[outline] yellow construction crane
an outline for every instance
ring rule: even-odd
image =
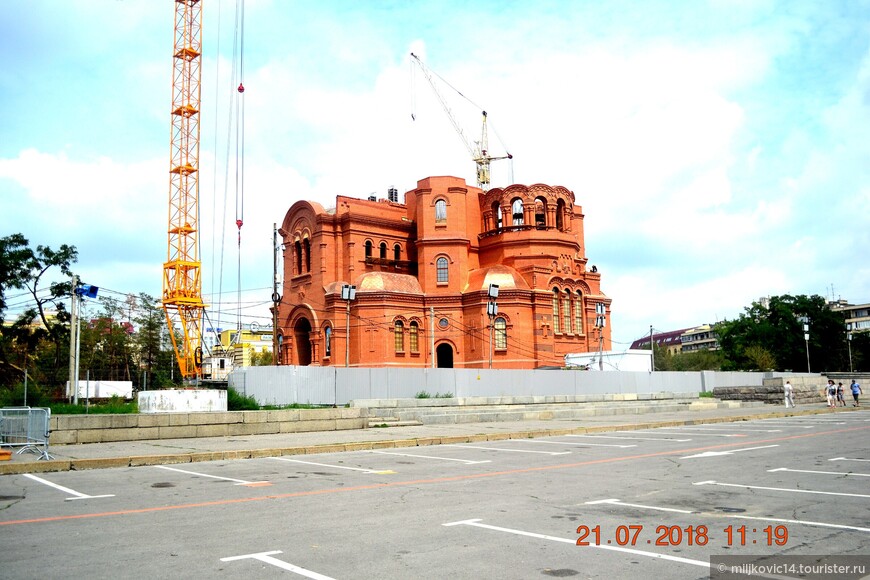
[[[199,151],[200,129],[199,125],[201,69],[201,29],[202,7],[200,0],[175,0],[174,66],[173,70],[169,212],[168,219],[168,253],[164,268],[162,300],[170,335],[183,379],[188,380],[200,377],[202,362],[201,333],[203,312],[206,306],[202,300],[201,265],[198,246],[199,188]]]
[[[466,137],[462,128],[454,116],[451,109],[440,92],[433,78],[433,74],[417,55],[409,53],[413,60],[420,68],[454,128],[476,164],[477,185],[484,191],[488,190],[490,185],[490,163],[495,160],[512,159],[512,155],[508,153],[503,156],[489,156],[488,144],[487,111],[482,111],[481,139],[473,144]],[[464,98],[468,99],[463,94],[459,93]]]

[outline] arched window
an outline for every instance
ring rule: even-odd
[[[310,249],[311,251],[310,240],[306,237],[303,242],[304,253],[305,267],[305,272],[310,272],[311,268],[311,260]]]
[[[401,258],[401,247],[399,244],[395,244],[394,249],[394,257],[393,259],[398,262]]]
[[[567,289],[562,299],[563,328],[565,333],[571,333],[571,314],[570,293]]]
[[[494,334],[495,348],[499,350],[503,350],[507,349],[507,335],[506,322],[503,317],[497,317],[494,322]]]
[[[446,209],[447,205],[445,200],[440,199],[435,202],[435,223],[445,223],[447,220]]]
[[[296,267],[296,275],[303,273],[302,266],[303,263],[302,258],[302,247],[300,241],[296,240],[294,244],[294,248]]]
[[[512,201],[511,206],[512,210],[513,225],[524,225],[524,216],[523,203],[521,199],[517,198]]]
[[[387,246],[386,242],[381,242],[379,248],[380,252],[379,255],[380,259],[386,259],[387,257]]]
[[[365,243],[365,258],[368,258],[367,259],[372,257],[372,242],[368,239]]]
[[[394,324],[394,337],[395,353],[404,353],[404,326],[402,320],[396,320]]]
[[[559,314],[559,288],[553,288],[553,329],[554,333],[560,333]]]
[[[559,231],[564,231],[564,222],[565,204],[564,200],[560,199],[557,201],[556,212],[556,226]]]
[[[576,298],[574,302],[574,320],[575,332],[578,334],[584,334],[583,315],[583,298],[582,293],[578,290],[576,294]]]
[[[326,326],[324,329],[324,357],[331,357],[331,346],[332,330],[330,326]]]
[[[536,228],[541,229],[546,229],[546,208],[547,210],[546,202],[544,198],[539,197],[535,199],[535,222]]]
[[[447,258],[443,257],[439,257],[436,261],[436,283],[448,283],[448,262]]]
[[[502,216],[502,209],[499,201],[495,201],[492,205],[492,209],[494,224],[496,229],[501,229],[503,221]]]
[[[409,326],[410,342],[410,352],[415,353],[419,353],[419,345],[418,341],[419,327],[418,323],[416,321],[412,321]]]

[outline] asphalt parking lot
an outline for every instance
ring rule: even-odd
[[[859,412],[553,437],[175,465],[0,476],[0,576],[7,578],[203,578],[244,576],[248,578],[544,578],[709,577],[711,556],[856,556],[870,568],[870,412]]]

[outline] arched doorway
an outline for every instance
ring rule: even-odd
[[[438,368],[453,368],[453,349],[451,345],[447,343],[442,343],[436,347],[436,359]]]
[[[310,334],[312,327],[308,319],[303,317],[298,320],[294,327],[294,334],[296,349],[297,364],[300,366],[309,366],[311,363],[311,349]]]

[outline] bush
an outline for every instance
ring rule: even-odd
[[[132,414],[138,413],[138,406],[136,400],[128,401],[116,395],[107,400],[102,400],[87,405],[80,399],[79,405],[61,402],[57,402],[49,404],[52,414]]]
[[[230,411],[260,410],[260,407],[256,400],[253,396],[245,396],[241,394],[232,387],[227,387],[227,409]]]
[[[37,407],[43,407],[48,406],[49,399],[39,385],[32,382],[28,382],[27,397],[27,402],[24,401],[24,386],[23,382],[15,385],[9,388],[4,388],[0,389],[0,407],[28,406]]]

